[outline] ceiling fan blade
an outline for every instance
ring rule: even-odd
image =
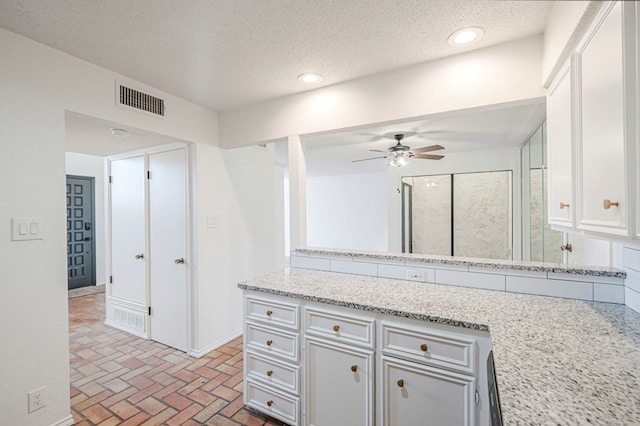
[[[386,156],[382,156],[380,157],[376,157],[364,159],[354,160],[351,162],[359,162],[371,160],[386,158]]]
[[[371,149],[368,151],[374,152],[387,153],[387,151],[379,150],[375,149]]]
[[[417,153],[422,153],[434,151],[443,149],[445,148],[440,145],[431,145],[433,146],[428,146],[411,150],[412,152]]]
[[[444,158],[444,155],[440,155],[424,154],[414,154],[413,158],[420,159],[440,160],[440,159]]]

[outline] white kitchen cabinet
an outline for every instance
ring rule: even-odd
[[[475,399],[476,379],[471,376],[382,356],[382,375],[383,425],[387,426],[404,425],[461,425],[468,426],[475,425]]]
[[[296,303],[290,298],[245,291],[244,368],[245,404],[291,425],[320,426],[332,425],[395,426],[430,424],[463,426],[470,425],[488,426],[490,422],[488,407],[488,379],[486,361],[492,347],[488,333],[390,315],[307,301]]]
[[[565,226],[573,226],[574,222],[575,201],[574,194],[573,140],[572,97],[572,71],[571,62],[568,62],[550,88],[547,97],[547,156],[549,181],[548,186],[548,219],[550,224]]]
[[[305,383],[305,406],[306,424],[315,426],[330,425],[337,425],[370,426],[374,424],[374,351],[311,338],[306,338],[305,349],[305,364],[306,368]]]
[[[620,1],[605,4],[576,52],[576,99],[578,131],[577,158],[579,208],[577,212],[577,228],[584,230],[625,237],[630,236],[629,220],[630,210],[630,179],[631,166],[629,152],[632,141],[627,127],[634,118],[630,115],[634,107],[627,95],[630,73],[633,69],[633,61],[626,54],[627,44],[625,34],[630,33],[623,22],[623,5]]]

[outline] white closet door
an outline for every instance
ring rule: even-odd
[[[188,343],[187,304],[187,207],[186,154],[184,148],[170,151],[149,154],[148,160],[150,173],[149,186],[150,273],[151,339],[186,352]],[[181,258],[185,263],[180,263]]]
[[[124,159],[112,160],[110,164],[110,173],[112,180],[110,188],[111,200],[111,268],[113,280],[110,296],[145,305],[145,209],[144,178],[145,172],[144,155]]]

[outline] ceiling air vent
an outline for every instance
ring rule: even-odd
[[[140,91],[127,87],[123,85],[119,85],[119,104],[144,111],[155,115],[164,116],[165,114],[165,107],[164,100]]]

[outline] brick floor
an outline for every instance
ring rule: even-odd
[[[222,425],[281,426],[285,424],[245,407],[242,402],[242,339],[238,338],[198,359],[159,343],[142,339],[104,325],[105,301],[104,293],[69,298],[71,394],[71,411],[76,425],[94,426],[123,425]]]

